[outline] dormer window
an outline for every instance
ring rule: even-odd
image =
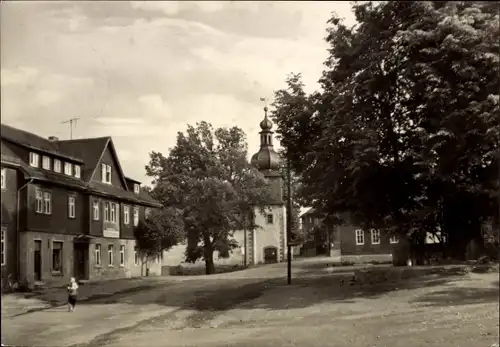
[[[29,156],[29,160],[30,166],[37,167],[39,167],[39,154],[32,152],[30,152]]]
[[[102,164],[102,182],[104,183],[111,184],[111,166],[106,164]]]
[[[137,194],[139,194],[140,190],[140,185],[138,184],[134,184],[134,192]]]
[[[58,159],[54,159],[54,163],[53,166],[54,164],[53,170],[58,173],[61,173],[61,161]]]
[[[72,174],[72,164],[68,162],[65,162],[64,165],[64,174],[67,175],[71,176]]]
[[[74,168],[74,175],[76,178],[80,178],[81,176],[81,167],[79,165],[75,165]]]
[[[50,170],[51,167],[50,162],[50,157],[46,156],[42,156],[42,168],[46,170]]]

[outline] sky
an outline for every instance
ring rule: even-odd
[[[355,24],[350,2],[306,1],[302,2],[172,1],[141,1],[137,2],[107,1],[4,1],[1,5],[1,122],[45,137],[53,136],[68,140],[70,135],[69,124],[61,123],[71,118],[79,118],[73,131],[73,138],[112,136],[125,175],[149,185],[144,167],[149,161],[149,152],[156,151],[166,155],[175,144],[177,131],[185,131],[187,125],[206,120],[214,126],[240,126],[247,135],[250,156],[259,149],[259,123],[263,117],[263,103],[260,98],[272,99],[274,91],[284,87],[284,81],[289,72],[302,73],[307,92],[320,88],[317,83],[327,56],[326,23],[333,11],[345,19],[347,24]]]

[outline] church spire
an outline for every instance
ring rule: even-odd
[[[264,119],[260,123],[261,130],[260,135],[260,150],[251,158],[251,163],[260,170],[276,170],[279,168],[280,160],[279,155],[274,151],[273,147],[272,136],[273,132],[271,131],[273,124],[269,119],[267,113],[268,110],[267,105],[264,108]],[[261,98],[261,101],[266,101],[265,99]]]

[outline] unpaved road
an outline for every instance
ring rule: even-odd
[[[362,347],[437,346],[452,347],[485,346],[489,347],[498,342],[498,274],[470,274],[462,277],[434,278],[369,290],[348,285],[349,273],[340,273],[336,275],[325,275],[325,271],[313,266],[304,266],[291,286],[284,285],[283,273],[284,263],[273,266],[210,277],[166,279],[155,288],[132,294],[126,294],[81,305],[72,315],[59,308],[33,313],[2,321],[3,343],[27,346],[142,346],[147,347],[214,346],[333,346],[337,347],[350,346]]]

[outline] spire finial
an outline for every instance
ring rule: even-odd
[[[264,130],[270,131],[272,127],[272,124],[268,118],[267,113],[268,109],[267,104],[267,100],[269,99],[261,97],[260,100],[260,101],[264,102],[264,111],[265,115],[264,119],[260,124],[261,129]]]
[[[267,119],[268,103],[268,99],[264,97],[262,97],[261,96],[260,101],[264,102],[264,108],[263,108],[265,115],[265,119]]]

